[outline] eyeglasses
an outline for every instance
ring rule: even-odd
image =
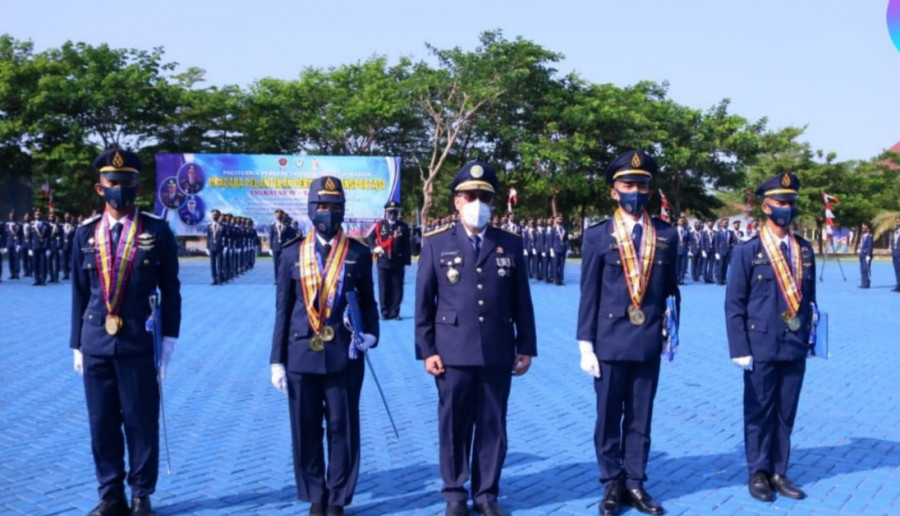
[[[494,197],[494,194],[490,192],[473,190],[474,191],[468,191],[458,192],[457,195],[463,198],[467,202],[472,202],[476,200],[480,200],[486,204],[491,204]]]

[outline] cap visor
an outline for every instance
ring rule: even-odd
[[[105,172],[101,173],[101,176],[113,181],[124,181],[137,180],[139,176],[135,173],[131,172],[117,171],[113,171],[111,172]]]

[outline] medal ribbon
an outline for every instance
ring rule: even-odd
[[[300,281],[309,324],[315,333],[319,333],[331,314],[334,303],[341,289],[345,261],[350,245],[349,239],[340,230],[336,236],[337,242],[332,248],[321,270],[316,254],[316,233],[313,229],[301,243],[299,253]],[[316,302],[318,292],[318,304]]]
[[[137,255],[136,236],[142,231],[142,224],[135,208],[129,216],[120,221],[123,225],[122,234],[119,239],[118,246],[114,257],[112,256],[110,232],[110,228],[107,217],[103,216],[100,223],[95,226],[94,239],[98,244],[100,253],[95,253],[95,262],[98,270],[101,290],[109,315],[118,315],[124,298],[124,287],[130,276]]]
[[[617,210],[614,219],[614,235],[617,241],[619,254],[624,268],[626,281],[633,306],[638,310],[641,306],[651,274],[656,248],[656,231],[645,211],[643,215],[642,222],[644,229],[641,250],[636,250],[632,238],[627,230],[621,210]]]
[[[381,219],[376,222],[375,232],[376,240],[376,244],[381,247],[386,251],[388,257],[390,258],[391,254],[391,250],[393,241],[393,234],[385,239],[382,239],[382,234],[381,227],[382,229]]]
[[[787,260],[780,249],[778,238],[764,224],[760,231],[760,238],[776,277],[778,285],[792,316],[796,316],[803,296],[798,286],[802,283],[803,271],[801,264],[800,247],[795,238],[789,238],[790,242],[793,268],[797,275],[795,279]]]

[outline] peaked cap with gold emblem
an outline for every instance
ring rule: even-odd
[[[137,179],[139,173],[142,169],[142,163],[138,155],[130,151],[117,148],[112,148],[105,151],[101,154],[93,161],[93,165],[103,177],[113,181],[125,181]]]
[[[458,192],[480,190],[495,193],[497,186],[497,175],[493,168],[488,164],[478,160],[468,162],[459,170],[451,183],[450,188],[454,194]]]
[[[606,180],[611,186],[615,181],[638,182],[648,182],[658,173],[658,168],[656,163],[652,156],[641,150],[630,150],[621,154],[607,167],[606,174]]]
[[[310,184],[308,196],[308,204],[317,203],[336,203],[345,204],[345,198],[341,180],[335,176],[319,176]]]
[[[769,178],[758,187],[755,192],[756,196],[769,197],[783,201],[795,201],[799,190],[800,184],[799,180],[795,174],[788,172],[783,172]]]

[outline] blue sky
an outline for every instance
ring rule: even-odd
[[[295,78],[305,66],[326,67],[364,60],[373,55],[426,59],[425,41],[442,48],[457,46],[472,50],[481,31],[500,28],[508,39],[520,36],[567,56],[559,71],[576,71],[591,82],[630,85],[640,80],[669,81],[671,97],[682,104],[705,109],[726,97],[732,99],[731,111],[753,120],[767,116],[770,128],[808,126],[801,139],[826,152],[836,152],[840,160],[869,159],[900,140],[900,53],[892,44],[886,25],[887,0],[759,0],[738,2],[723,0],[472,1],[432,2],[405,0],[360,1],[218,0],[157,0],[151,2],[0,0],[0,31],[22,40],[32,39],[37,50],[56,47],[68,40],[138,49],[165,48],[165,60],[206,69],[208,83],[247,85],[262,77]]]

